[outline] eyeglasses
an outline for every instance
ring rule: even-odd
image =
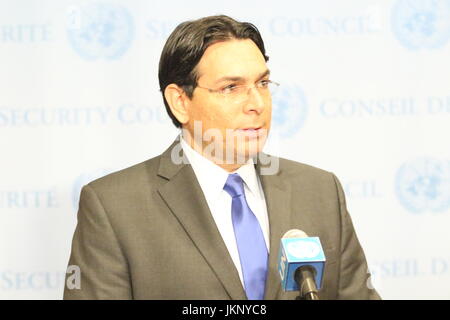
[[[231,84],[219,89],[213,89],[205,87],[200,86],[196,86],[197,88],[206,89],[211,93],[215,93],[222,97],[222,98],[235,103],[241,103],[246,101],[249,97],[249,91],[251,88],[255,88],[263,98],[267,98],[271,96],[276,90],[280,84],[276,82],[269,80],[261,80],[252,85],[237,85]]]

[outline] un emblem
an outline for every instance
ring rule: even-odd
[[[438,48],[444,46],[450,38],[450,0],[398,0],[393,8],[391,20],[393,32],[402,45],[410,49],[415,50],[423,48],[429,49]]]
[[[104,59],[109,60],[116,59],[122,56],[130,46],[133,36],[133,24],[131,16],[125,8],[115,5],[103,3],[95,3],[80,7],[71,7],[68,12],[68,24],[67,29],[69,41],[74,49],[80,56],[88,60]]]
[[[289,243],[286,248],[290,255],[291,255],[298,259],[310,259],[314,258],[319,255],[319,254],[321,250],[320,246],[316,243],[311,241],[306,241],[302,240],[304,241],[298,241]]]
[[[408,162],[401,166],[396,175],[396,192],[399,200],[406,209],[413,213],[421,213],[427,211],[436,212],[442,212],[446,210],[450,207],[450,162],[440,161],[434,159],[424,158],[421,158]]]
[[[282,138],[290,137],[297,133],[304,124],[307,116],[307,103],[306,98],[301,88],[296,86],[280,86],[273,98],[272,125],[272,132]]]
[[[78,209],[80,194],[80,192],[83,186],[94,180],[104,176],[113,171],[110,170],[100,169],[99,170],[92,172],[88,173],[84,173],[77,177],[74,182],[73,184],[72,191],[72,202],[74,209]]]

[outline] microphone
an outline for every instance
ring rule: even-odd
[[[317,237],[308,237],[306,233],[297,229],[293,229],[286,232],[282,238],[280,246],[278,270],[280,274],[281,278],[282,287],[284,291],[300,291],[300,296],[296,299],[311,300],[319,300],[318,294],[318,290],[321,289],[324,267],[326,259],[319,238]]]

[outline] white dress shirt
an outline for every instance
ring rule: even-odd
[[[252,159],[251,159],[237,170],[233,172],[228,172],[208,159],[204,157],[190,146],[181,138],[181,144],[183,151],[192,167],[198,181],[205,197],[213,218],[239,274],[242,285],[244,285],[239,254],[234,231],[231,212],[232,202],[231,196],[223,189],[229,174],[238,173],[244,181],[244,190],[246,199],[249,206],[255,215],[262,229],[266,246],[269,253],[269,224],[266,204],[263,190],[257,174],[256,173]]]

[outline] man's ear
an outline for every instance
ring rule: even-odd
[[[181,124],[187,123],[189,119],[188,108],[189,103],[189,99],[182,88],[177,85],[172,83],[167,86],[164,91],[165,100],[166,99],[173,114]]]

